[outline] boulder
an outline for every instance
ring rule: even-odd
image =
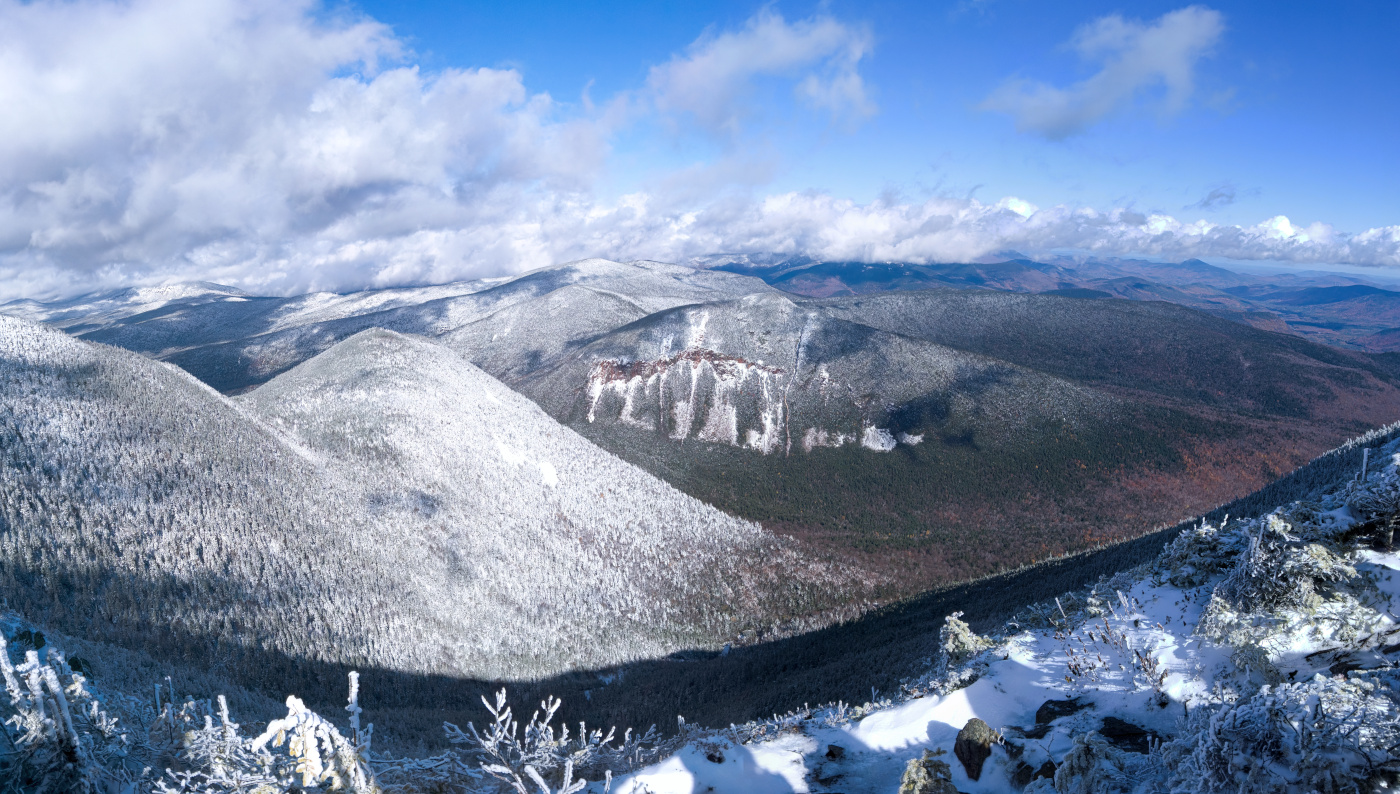
[[[1151,739],[1157,738],[1155,733],[1123,720],[1111,716],[1104,718],[1102,727],[1099,732],[1110,744],[1124,751],[1145,754],[1149,752]]]
[[[987,723],[979,718],[972,718],[958,734],[954,746],[954,754],[962,764],[969,778],[974,781],[979,780],[984,763],[991,754],[991,747],[1003,741],[1001,735],[990,727]]]
[[[1070,716],[1087,708],[1092,708],[1092,703],[1082,702],[1077,698],[1062,700],[1047,700],[1039,708],[1036,713],[1036,724],[1046,725],[1062,717]]]
[[[1011,783],[1018,789],[1022,789],[1031,783],[1034,778],[1035,768],[1023,761],[1018,761],[1010,776]]]

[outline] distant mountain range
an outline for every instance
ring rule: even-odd
[[[796,258],[713,255],[691,261],[695,266],[753,276],[785,291],[809,297],[828,297],[885,291],[940,288],[981,289],[1176,303],[1264,329],[1294,334],[1323,343],[1373,352],[1400,352],[1400,283],[1387,288],[1385,282],[1345,274],[1318,272],[1255,274],[1237,272],[1196,260],[1172,264],[1119,259],[1045,263],[1022,258],[983,264],[937,264],[818,262],[801,256]]]
[[[1387,291],[1340,276],[1312,275],[1272,283],[1194,260],[1168,266],[1122,260],[1076,265],[1016,259],[990,265],[873,265],[748,256],[711,258],[691,265],[585,260],[505,279],[350,294],[269,298],[204,283],[124,291],[55,303],[15,302],[3,310],[179,365],[216,389],[300,429],[288,432],[300,449],[346,443],[322,428],[303,438],[310,416],[379,416],[396,405],[413,408],[475,386],[447,374],[474,364],[598,445],[700,500],[797,540],[814,565],[813,582],[842,580],[841,564],[864,572],[868,583],[842,605],[815,594],[808,604],[767,605],[795,625],[827,615],[1144,531],[1244,494],[1351,435],[1400,416],[1400,369],[1393,357],[1322,345],[1299,335],[1293,315],[1256,308],[1265,298],[1290,311],[1337,311],[1349,302],[1387,300]],[[337,344],[376,328],[425,339],[395,367],[359,367]],[[440,420],[408,413],[372,430],[389,463],[415,457],[396,446],[432,447],[418,428]],[[381,384],[376,398],[329,406],[327,395],[363,395],[357,379]],[[349,457],[340,472],[348,481],[380,459]],[[381,497],[384,505],[413,505],[412,488]],[[284,380],[312,372],[320,385],[294,390]],[[493,449],[496,441],[478,434],[460,450]],[[481,512],[464,508],[450,523],[480,521]]]

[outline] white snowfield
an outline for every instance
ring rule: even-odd
[[[1029,609],[985,650],[968,654],[951,619],[944,640],[956,662],[907,686],[898,703],[814,709],[701,737],[660,762],[613,781],[611,790],[623,794],[689,794],[693,792],[897,792],[907,763],[931,750],[951,767],[951,784],[960,792],[1250,792],[1371,791],[1400,774],[1400,553],[1368,549],[1347,533],[1363,521],[1366,494],[1400,494],[1395,441],[1385,450],[1392,463],[1368,481],[1258,519],[1187,531],[1153,564],[1099,585],[1091,594]],[[982,719],[1005,736],[974,781],[953,754],[956,736],[972,717]],[[1037,711],[1048,701],[1073,701],[1076,712],[1037,724]],[[1104,739],[1115,727],[1120,745],[1135,742],[1146,752],[1132,752]],[[1142,733],[1124,737],[1107,718],[1119,720]],[[1055,773],[1032,779],[1049,761]]]

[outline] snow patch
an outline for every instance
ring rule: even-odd
[[[543,484],[548,487],[556,487],[559,483],[559,479],[555,467],[550,463],[546,461],[539,461],[538,466],[540,470]]]
[[[526,461],[526,456],[524,452],[513,447],[496,438],[496,445],[503,459],[508,463],[514,466],[518,466]]]
[[[888,452],[894,449],[897,445],[896,439],[888,429],[871,426],[865,426],[861,441],[862,446],[877,452]]]

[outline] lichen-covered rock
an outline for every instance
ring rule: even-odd
[[[985,761],[991,754],[992,746],[1002,741],[1001,735],[980,718],[971,718],[957,735],[954,746],[954,754],[962,764],[969,778],[975,781],[979,780]]]
[[[909,760],[901,782],[898,794],[960,794],[951,780],[951,767],[937,757],[944,752],[924,750],[921,758]]]

